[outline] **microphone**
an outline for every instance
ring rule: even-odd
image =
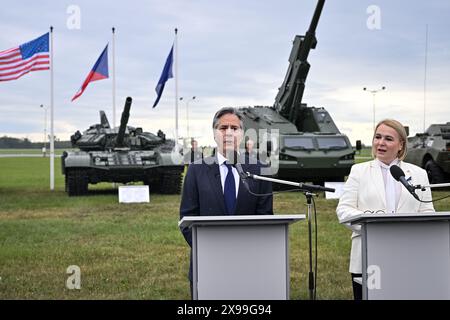
[[[246,180],[248,178],[248,174],[244,172],[244,171],[241,165],[238,160],[238,154],[236,150],[232,151],[234,152],[229,152],[227,155],[228,162],[236,169],[243,184],[248,191],[249,193],[253,194]]]
[[[321,186],[319,185],[313,185],[301,183],[289,182],[281,180],[269,178],[263,178],[257,175],[252,174],[249,172],[244,172],[242,167],[238,160],[238,155],[236,151],[229,154],[227,158],[230,164],[235,167],[244,185],[251,194],[258,196],[267,196],[263,195],[254,194],[250,189],[246,179],[250,178],[258,180],[263,180],[272,182],[281,183],[292,185],[304,190],[311,192],[322,191],[331,192],[335,192],[335,189]]]
[[[236,151],[234,151],[233,154],[233,159],[229,159],[232,166],[235,167],[240,177],[243,181],[246,186],[246,181],[244,180],[248,178],[248,174],[244,172],[243,168],[242,168],[241,164],[238,160],[238,155]]]
[[[420,200],[414,190],[415,190],[414,186],[413,186],[406,180],[404,172],[399,166],[395,165],[394,165],[390,167],[390,172],[394,179],[398,181],[403,184],[403,186],[407,189],[410,194],[414,196],[414,198],[420,201]]]

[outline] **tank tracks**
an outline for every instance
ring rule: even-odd
[[[172,169],[165,171],[162,175],[161,182],[159,190],[159,193],[164,194],[180,194],[181,190],[182,182],[182,175],[183,171],[179,169]]]
[[[160,179],[156,180],[145,179],[143,184],[149,185],[151,193],[164,194],[181,194],[182,178],[183,171],[179,168],[174,168],[172,169],[167,169],[162,173],[153,173],[161,175]],[[88,183],[89,185],[88,171],[81,169],[71,169],[66,172],[65,177],[65,190],[69,196],[80,196],[88,194]]]
[[[148,174],[148,177],[143,180],[144,185],[149,185],[150,193],[155,194],[180,194],[181,190],[182,182],[182,175],[183,173],[181,169],[173,168],[171,169],[164,169],[164,172],[154,172],[150,171]]]
[[[66,172],[65,177],[65,190],[69,196],[75,196],[86,195],[88,192],[88,174],[87,170],[79,169],[73,169]]]

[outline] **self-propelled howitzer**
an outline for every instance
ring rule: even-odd
[[[304,36],[295,36],[292,49],[289,58],[289,66],[284,81],[278,92],[273,106],[240,107],[240,111],[243,117],[245,129],[252,129],[258,133],[257,144],[261,159],[267,158],[265,152],[269,152],[270,158],[266,161],[271,163],[273,175],[282,179],[308,181],[322,184],[325,181],[343,181],[354,162],[354,151],[347,136],[341,134],[327,110],[323,108],[309,107],[302,101],[306,81],[310,68],[308,60],[309,52],[317,46],[317,40],[315,34],[318,23],[325,1],[319,0],[317,5],[309,28]],[[261,140],[261,131],[266,135]],[[267,146],[262,144],[270,141]]]
[[[167,194],[180,192],[183,167],[181,155],[174,150],[175,144],[173,140],[166,139],[164,133],[159,130],[157,136],[149,132],[143,132],[142,128],[127,126],[131,107],[132,99],[128,96],[122,113],[120,126],[116,128],[111,128],[105,113],[100,110],[100,124],[95,124],[81,134],[78,130],[71,138],[72,146],[80,149],[76,151],[64,151],[62,158],[62,171],[65,176],[65,184],[66,190],[70,196],[83,195],[88,192],[88,184],[95,184],[101,182],[110,182],[125,183],[142,181],[149,186],[151,192],[167,193]]]

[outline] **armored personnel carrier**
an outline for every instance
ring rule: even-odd
[[[170,194],[180,193],[183,167],[181,154],[174,152],[175,142],[165,138],[163,131],[158,131],[157,135],[147,132],[143,132],[142,128],[127,126],[132,99],[128,97],[121,117],[120,128],[111,128],[105,113],[100,111],[100,124],[95,124],[81,134],[78,130],[71,138],[72,147],[78,147],[80,151],[65,151],[62,156],[62,172],[65,176],[65,187],[69,197],[88,194],[88,185],[103,182],[109,182],[126,183],[140,181],[149,186],[151,192]]]
[[[443,183],[450,182],[450,121],[445,124],[433,124],[423,133],[418,133],[413,137],[408,137],[408,152],[405,161],[415,164],[423,168],[427,171],[428,177],[431,184]]]
[[[322,107],[308,107],[302,100],[306,80],[310,67],[307,60],[310,50],[315,48],[317,43],[315,32],[325,0],[319,0],[317,5],[309,28],[305,35],[295,37],[289,59],[289,66],[283,83],[278,92],[273,106],[265,106],[243,107],[239,109],[244,119],[245,130],[252,129],[258,134],[256,145],[260,154],[260,158],[264,158],[267,149],[272,169],[272,175],[282,179],[301,181],[311,181],[318,184],[322,184],[326,181],[344,181],[344,177],[348,175],[351,167],[354,163],[354,152],[348,137],[340,132],[327,110]],[[265,136],[261,138],[261,131]]]

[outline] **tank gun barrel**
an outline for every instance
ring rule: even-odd
[[[122,113],[120,125],[116,141],[116,147],[123,147],[124,141],[125,132],[126,128],[129,118],[132,99],[131,97],[127,97],[126,100],[123,112]]]
[[[275,99],[274,107],[279,111],[282,116],[295,123],[299,116],[299,110],[302,106],[301,102],[304,92],[306,79],[310,68],[310,65],[307,60],[310,50],[316,47],[317,41],[315,34],[320,16],[325,2],[325,0],[318,0],[312,20],[308,29],[304,36],[296,36],[294,40],[293,47],[289,59],[290,63],[283,83]]]

